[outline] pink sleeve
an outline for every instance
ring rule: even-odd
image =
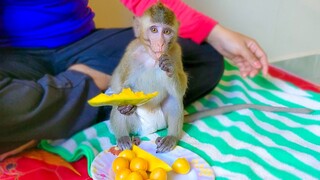
[[[175,13],[180,23],[179,36],[192,39],[195,42],[199,44],[204,41],[209,34],[212,29],[218,22],[211,18],[195,10],[180,0],[161,0],[161,2]],[[145,10],[157,2],[157,0],[120,0],[124,5],[137,16],[141,16]]]

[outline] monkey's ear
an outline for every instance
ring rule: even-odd
[[[135,16],[133,18],[133,28],[135,37],[139,37],[140,35],[140,26],[141,28],[140,23],[140,18]]]

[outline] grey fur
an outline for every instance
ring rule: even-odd
[[[275,112],[284,112],[295,113],[308,114],[312,112],[313,110],[306,108],[291,108],[285,107],[269,106],[265,105],[247,104],[237,104],[233,105],[228,105],[220,107],[213,109],[209,109],[194,113],[195,114],[186,115],[184,121],[185,122],[194,122],[194,121],[204,117],[211,116],[219,115],[232,112],[233,111],[245,109],[253,109],[262,111]]]

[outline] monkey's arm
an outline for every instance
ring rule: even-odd
[[[162,109],[165,114],[167,118],[167,123],[168,127],[167,136],[157,138],[156,142],[157,148],[157,152],[162,152],[160,153],[171,151],[176,145],[182,134],[182,128],[184,120],[183,109],[183,105],[182,98],[179,97],[169,96],[162,106]]]
[[[135,49],[136,46],[139,46],[137,40],[133,40],[128,46],[119,64],[112,75],[111,83],[110,86],[113,92],[117,93],[121,92],[124,88],[128,88],[129,86],[126,81],[129,77],[134,65],[133,66],[132,57],[132,53]],[[130,105],[125,105],[117,107],[117,109],[121,114],[126,115],[130,115],[134,113],[137,107],[133,105],[128,104]]]
[[[111,79],[110,86],[115,93],[120,93],[123,88],[127,88],[128,86],[128,84],[126,84],[126,80],[129,79],[130,74],[132,74],[132,72],[135,68],[133,53],[135,50],[136,52],[137,47],[141,46],[141,44],[138,39],[134,39],[133,41],[129,43],[122,58],[114,71]]]
[[[184,96],[185,93],[187,88],[188,79],[187,75],[184,70],[182,62],[182,53],[180,45],[177,42],[171,50],[172,57],[174,60],[174,68],[176,73],[174,78],[176,78],[176,87],[174,87],[178,89],[178,94]]]
[[[166,64],[170,64],[170,74],[168,81],[169,81],[167,86],[169,95],[165,101],[162,106],[162,110],[166,113],[168,127],[168,131],[167,136],[163,137],[159,137],[156,141],[157,147],[157,152],[164,152],[171,151],[176,145],[182,134],[182,129],[184,118],[183,111],[184,113],[183,99],[187,86],[187,76],[183,70],[181,58],[181,48],[177,43],[170,51]]]
[[[187,76],[185,72],[184,71],[181,56],[182,58],[181,46],[180,48],[179,44],[175,43],[168,53],[163,55],[159,58],[159,65],[160,69],[166,72],[169,77],[173,79],[174,83],[169,86],[174,86],[173,88],[178,91],[173,94],[185,94],[185,90],[187,89]]]

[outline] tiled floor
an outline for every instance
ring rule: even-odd
[[[286,71],[292,74],[300,77],[310,82],[320,85],[320,55],[311,55],[313,56],[308,56],[300,58],[293,59],[281,61],[273,63],[271,64]]]

